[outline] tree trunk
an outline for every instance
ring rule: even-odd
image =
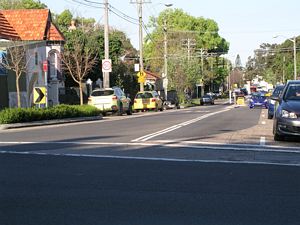
[[[17,78],[16,76],[16,85],[17,99],[17,107],[20,108],[21,108],[21,98],[20,94],[19,81],[19,77],[17,73],[16,74]]]
[[[82,83],[80,80],[79,85],[80,99],[80,105],[83,105],[83,92],[82,87]]]

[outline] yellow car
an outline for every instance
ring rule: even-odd
[[[159,95],[156,91],[145,91],[143,92],[138,92],[135,97],[133,107],[135,111],[148,110],[152,110],[159,111],[157,110],[163,111],[163,102]]]

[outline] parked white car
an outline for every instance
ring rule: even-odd
[[[88,104],[96,107],[102,111],[103,115],[106,115],[107,112],[117,113],[119,115],[123,115],[121,114],[126,113],[129,115],[133,114],[132,113],[132,106],[130,98],[126,97],[126,96],[120,87],[111,87],[113,88],[97,89],[93,90],[90,97],[88,99]]]

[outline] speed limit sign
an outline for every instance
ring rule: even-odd
[[[111,60],[112,59],[103,59],[102,62],[102,72],[111,72],[112,71]]]

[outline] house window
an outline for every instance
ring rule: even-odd
[[[49,55],[49,64],[50,68],[49,73],[50,71],[50,76],[51,78],[55,78],[57,77],[56,68],[56,53],[54,52],[50,52]]]
[[[35,65],[38,66],[38,52],[35,52]]]

